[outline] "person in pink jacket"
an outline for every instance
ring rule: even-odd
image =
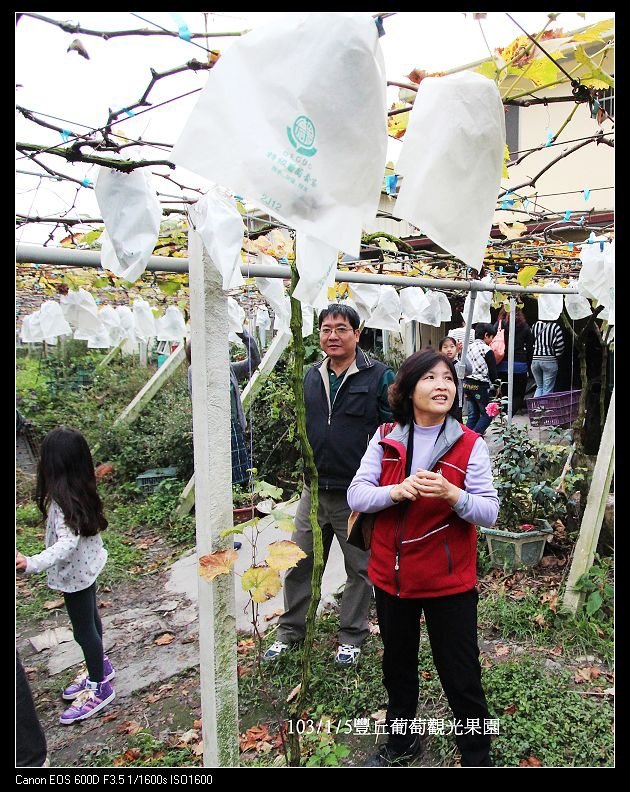
[[[377,430],[347,491],[350,509],[375,515],[368,574],[374,586],[379,627],[384,646],[383,677],[388,694],[387,722],[389,738],[365,766],[395,766],[408,764],[422,749],[421,726],[416,714],[419,697],[418,653],[420,637],[420,616],[424,615],[434,662],[454,716],[452,729],[461,753],[461,766],[490,766],[490,717],[482,685],[477,635],[476,523],[491,527],[496,519],[500,503],[492,479],[488,449],[482,438],[451,416],[458,384],[452,361],[442,354],[428,351],[412,354],[402,365],[388,395],[396,425]]]

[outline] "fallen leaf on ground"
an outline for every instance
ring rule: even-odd
[[[243,639],[237,642],[237,654],[246,654],[249,650],[254,648],[254,639]]]
[[[284,609],[281,608],[276,610],[271,613],[265,615],[264,617],[266,621],[268,621],[272,620],[272,619],[280,616],[284,613]]]
[[[182,639],[181,644],[186,644],[194,642],[197,638],[197,633],[192,633],[194,634],[189,635]]]
[[[258,744],[264,741],[269,742],[271,739],[266,723],[261,726],[253,726],[240,736],[239,741],[239,747],[242,752],[253,749],[258,751]]]
[[[118,718],[118,713],[114,712],[115,713],[110,713],[102,718],[103,722],[107,722],[112,721]]]
[[[193,728],[198,730],[202,730],[202,720],[200,719],[195,719],[193,723]]]
[[[47,601],[43,605],[43,609],[50,610],[63,607],[65,603],[64,599],[58,599],[56,600]]]
[[[505,715],[506,714],[511,715],[515,713],[517,709],[516,705],[514,704],[508,705],[510,706],[505,707],[503,711]]]
[[[432,678],[432,673],[429,671],[423,671],[422,670],[421,675],[424,680],[431,680]]]
[[[169,633],[165,633],[153,641],[155,645],[166,645],[171,643],[175,638],[175,636]]]
[[[292,701],[298,694],[301,688],[301,684],[299,684],[293,688],[289,694],[289,695],[286,700],[288,702]]]
[[[178,742],[178,745],[185,745],[195,740],[199,740],[199,733],[194,729],[190,729],[181,735]]]
[[[111,607],[112,603],[111,601],[103,600],[98,603],[98,607],[101,608],[106,608]]]
[[[556,646],[549,650],[552,655],[558,656],[562,655],[562,649],[560,646]]]
[[[191,752],[196,756],[201,756],[203,753],[204,748],[202,740],[191,747]]]
[[[139,723],[134,720],[127,720],[119,725],[116,729],[117,733],[121,734],[125,733],[129,735],[133,735],[140,731],[142,727]]]
[[[128,750],[121,756],[116,758],[113,762],[113,766],[119,767],[124,766],[129,763],[136,760],[140,757],[140,750],[133,748]]]
[[[534,756],[531,756],[526,759],[522,759],[519,763],[519,767],[541,767],[542,765],[541,760]]]
[[[577,669],[574,675],[574,681],[578,684],[585,682],[589,682],[593,679],[595,679],[600,676],[600,670],[596,667],[592,666],[590,667],[585,667]]]
[[[542,627],[546,626],[546,622],[545,618],[543,614],[538,614],[531,620],[533,621],[541,627]]]
[[[510,653],[510,649],[507,645],[497,644],[495,648],[495,655],[498,656],[505,656],[509,654]]]

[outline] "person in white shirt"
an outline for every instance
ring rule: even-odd
[[[16,573],[32,574],[47,570],[49,587],[63,593],[75,640],[82,648],[88,673],[79,675],[63,692],[63,698],[74,703],[61,715],[60,724],[67,725],[90,717],[115,699],[115,692],[110,680],[116,675],[112,665],[103,652],[102,626],[96,602],[96,580],[108,557],[99,533],[109,525],[103,513],[103,505],[97,491],[93,460],[87,441],[78,430],[60,426],[47,434],[41,445],[35,500],[46,521],[45,550],[31,557],[16,552]]]

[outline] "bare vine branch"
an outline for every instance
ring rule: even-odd
[[[33,12],[22,12],[19,16],[26,16],[58,27],[65,32],[70,34],[77,35],[77,34],[95,36],[107,40],[114,38],[125,36],[168,36],[174,38],[180,38],[179,31],[154,30],[147,28],[136,29],[121,31],[98,31],[82,27],[80,24],[76,24],[55,20]],[[198,38],[227,37],[242,36],[247,30],[241,31],[190,33],[190,39]]]

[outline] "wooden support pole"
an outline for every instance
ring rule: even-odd
[[[575,585],[581,576],[591,568],[600,533],[614,468],[614,390],[613,390],[587,500],[568,578],[563,601],[564,608],[575,614],[583,598],[583,594],[575,589]]]
[[[119,341],[105,356],[97,365],[96,368],[101,368],[107,366],[113,358],[117,352],[121,350],[127,338],[121,338]]]
[[[168,358],[165,362],[155,373],[118,417],[115,421],[114,425],[124,422],[131,423],[137,418],[144,408],[153,398],[156,394],[173,376],[185,358],[185,347],[182,342],[177,348]]]
[[[227,299],[218,270],[209,260],[198,235],[191,231],[189,235],[191,336],[192,344],[192,391],[196,504],[197,558],[212,552],[232,548],[233,538],[221,537],[221,532],[232,525],[229,356]],[[239,762],[238,723],[238,685],[236,655],[236,630],[234,572],[218,576],[212,582],[198,576],[200,677],[204,755],[204,767],[237,767]],[[184,353],[182,344],[177,351]]]

